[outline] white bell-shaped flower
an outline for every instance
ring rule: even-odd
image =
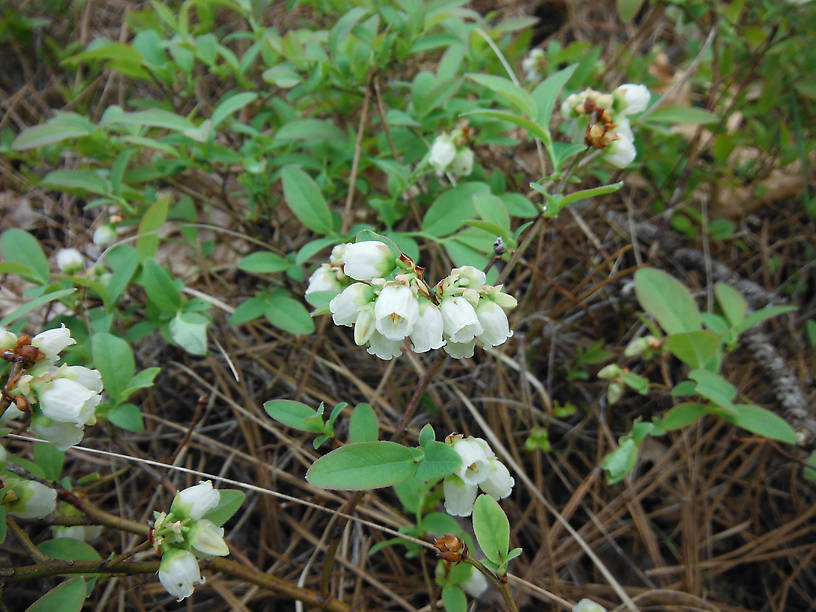
[[[434,141],[431,148],[429,159],[430,164],[438,175],[443,174],[454,159],[456,155],[456,147],[451,137],[447,134],[440,134]]]
[[[112,225],[105,223],[96,228],[93,235],[93,241],[96,246],[100,248],[103,248],[111,244],[117,240],[118,236],[115,228]]]
[[[328,264],[324,263],[313,272],[308,281],[308,284],[305,292],[305,296],[318,292],[330,292],[339,293],[343,288],[337,277],[335,270]]]
[[[478,335],[478,340],[486,347],[498,346],[504,343],[513,333],[509,328],[509,324],[507,316],[503,309],[499,305],[492,301],[484,299],[477,306],[476,311],[479,322],[483,328],[483,332]]]
[[[376,356],[384,360],[390,360],[395,357],[399,357],[402,353],[401,347],[403,340],[392,340],[384,336],[375,330],[369,339],[369,345],[367,349],[368,353]]]
[[[509,496],[515,483],[514,479],[510,474],[508,469],[502,462],[495,458],[489,459],[489,474],[487,478],[478,484],[483,492],[498,500]]]
[[[452,343],[468,343],[476,336],[482,333],[483,329],[479,321],[474,308],[471,303],[461,296],[453,296],[442,300],[440,307],[443,320],[444,331]]]
[[[0,349],[11,349],[16,345],[17,341],[17,336],[12,332],[4,328],[0,327]]]
[[[31,342],[31,344],[43,352],[48,360],[54,361],[59,358],[59,353],[69,346],[77,343],[72,337],[71,339],[70,330],[63,325],[61,327],[45,331],[35,335]]]
[[[56,421],[49,419],[42,418],[32,422],[32,428],[38,436],[48,441],[54,446],[60,450],[64,451],[82,441],[84,434],[84,428],[73,423]]]
[[[84,265],[83,257],[77,249],[71,248],[59,250],[56,255],[57,265],[60,270],[67,274],[73,274],[83,269]]]
[[[225,556],[229,554],[229,549],[224,539],[224,529],[214,524],[213,522],[206,519],[198,519],[190,530],[187,537],[187,541],[195,550],[204,555],[215,556]]]
[[[633,162],[637,153],[634,145],[632,132],[628,120],[622,119],[615,129],[618,138],[609,144],[605,151],[604,158],[606,161],[619,168],[624,168]]]
[[[475,339],[468,342],[459,343],[447,340],[443,348],[448,355],[455,359],[471,358],[474,354],[475,344]]]
[[[419,307],[419,315],[410,336],[413,350],[417,353],[422,353],[432,349],[437,349],[441,347],[446,343],[443,337],[443,323],[441,311],[436,305],[427,300],[421,300]]]
[[[473,598],[478,598],[488,588],[488,582],[484,575],[473,566],[469,566],[471,569],[470,577],[460,585],[465,592]]]
[[[386,277],[395,269],[395,257],[389,246],[379,241],[362,241],[364,242],[346,244],[343,259],[344,264],[343,269],[344,274],[356,280],[363,281],[368,281],[374,278]]]
[[[60,377],[45,384],[38,390],[38,400],[42,413],[54,421],[66,423],[72,423],[78,426],[84,425],[94,418],[95,409],[101,400],[101,396],[96,392],[69,378]]]
[[[101,393],[103,389],[103,383],[101,373],[95,369],[91,369],[81,366],[68,366],[60,370],[61,376],[70,380],[77,382],[88,389],[97,393]]]
[[[158,573],[159,580],[166,590],[179,601],[193,594],[195,585],[205,583],[201,576],[197,560],[190,551],[172,548],[163,554]]]
[[[531,50],[527,56],[526,55],[522,62],[522,70],[524,73],[526,81],[538,81],[541,77],[541,73],[539,72],[539,68],[544,62],[544,52],[539,47]]]
[[[213,488],[212,482],[208,480],[182,490],[177,493],[172,503],[170,512],[177,517],[191,518],[197,520],[217,506],[220,500],[220,494],[218,490]]]
[[[330,301],[329,306],[333,320],[336,325],[352,326],[356,321],[361,307],[370,302],[373,297],[373,292],[370,286],[365,283],[357,282],[347,287],[338,295]]]
[[[390,340],[402,340],[411,333],[419,316],[419,302],[409,287],[401,284],[389,284],[384,287],[377,298],[374,307],[376,330],[386,338]]]
[[[620,112],[627,115],[630,114],[640,113],[646,109],[650,100],[650,93],[647,87],[641,84],[626,83],[618,87],[613,93],[620,101]]]
[[[477,485],[469,485],[456,475],[448,475],[443,481],[444,503],[445,511],[452,516],[460,516],[464,517],[471,516],[478,489]]]
[[[490,462],[491,456],[485,451],[485,447],[476,439],[471,437],[455,439],[451,446],[456,453],[460,456],[462,463],[455,473],[463,481],[468,484],[477,485],[489,477],[491,469]]]
[[[12,488],[18,499],[6,503],[6,508],[11,514],[20,518],[42,518],[51,513],[56,505],[56,490],[38,482],[11,475],[3,475],[4,486]]]
[[[451,276],[457,276],[457,286],[466,287],[470,289],[479,289],[486,284],[486,274],[481,270],[473,266],[468,265],[455,268],[451,271]]]
[[[606,612],[606,608],[588,598],[582,598],[573,608],[573,612]]]
[[[472,172],[474,160],[474,153],[469,147],[464,147],[459,149],[450,164],[450,170],[456,177],[469,176]]]

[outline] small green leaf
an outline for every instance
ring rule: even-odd
[[[188,353],[192,355],[203,356],[207,354],[207,329],[209,322],[208,318],[198,313],[192,312],[178,312],[169,322],[168,328],[172,341],[181,347]]]
[[[39,544],[37,548],[42,552],[50,557],[64,561],[94,561],[103,559],[98,552],[91,546],[84,542],[73,538],[54,538],[56,539],[47,540]]]
[[[737,394],[737,389],[729,383],[720,375],[704,369],[696,369],[689,372],[689,377],[697,383],[695,389],[696,393],[708,399],[728,411],[733,411],[733,400]]]
[[[219,489],[219,502],[216,507],[209,511],[202,517],[213,522],[219,527],[224,525],[240,508],[243,504],[246,496],[244,492],[234,489]]]
[[[654,317],[668,334],[695,331],[701,329],[701,319],[699,311],[688,289],[678,281],[664,272],[651,268],[639,269],[635,274],[635,287],[637,298],[642,308]]]
[[[795,306],[777,305],[775,306],[769,306],[750,314],[742,320],[739,324],[735,326],[738,335],[758,324],[770,318],[796,310]]]
[[[638,449],[636,444],[631,437],[626,436],[620,439],[618,448],[606,456],[602,464],[602,468],[606,474],[608,484],[612,485],[618,482],[627,476],[635,466],[637,459]]]
[[[234,95],[220,102],[213,112],[211,118],[211,123],[213,130],[225,119],[253,101],[259,96],[256,92],[243,92]]]
[[[482,219],[493,224],[499,228],[498,235],[510,235],[510,218],[503,201],[498,197],[489,193],[478,193],[473,196],[473,200],[476,211]]]
[[[133,376],[127,387],[127,390],[135,390],[152,386],[156,375],[160,372],[161,368],[156,366],[148,368],[142,370]]]
[[[734,406],[736,413],[736,418],[725,417],[735,424],[753,433],[794,445],[797,443],[795,430],[783,419],[774,413],[759,406],[748,404],[740,404]]]
[[[372,407],[366,403],[361,403],[356,406],[353,411],[351,416],[349,428],[349,442],[370,442],[378,440],[379,430],[379,425],[378,418]]]
[[[507,517],[497,502],[490,495],[482,494],[475,500],[473,512],[473,528],[478,542],[487,559],[500,566],[506,559],[509,549],[510,526]]]
[[[459,586],[447,585],[442,588],[441,596],[443,605],[446,612],[467,612],[467,599],[463,590]]]
[[[16,228],[5,230],[0,238],[0,251],[7,262],[19,264],[32,272],[32,274],[20,274],[25,280],[29,280],[38,284],[44,284],[48,282],[50,275],[50,269],[48,261],[37,239],[26,231]]]
[[[286,270],[291,264],[287,259],[273,252],[267,251],[260,251],[251,254],[241,259],[237,264],[239,269],[249,272],[256,273],[274,273]]]
[[[695,421],[706,413],[705,407],[701,404],[696,402],[685,402],[676,405],[665,414],[659,422],[659,426],[666,431],[677,429],[687,426]]]
[[[41,467],[46,478],[51,481],[57,481],[61,476],[65,458],[65,452],[60,450],[51,444],[41,443],[35,443],[34,450],[35,463]]]
[[[158,200],[151,205],[144,214],[139,224],[137,243],[136,247],[141,261],[147,258],[154,257],[158,249],[159,241],[158,231],[166,220],[169,212],[170,201],[170,197],[166,196]]]
[[[438,512],[431,512],[423,517],[418,527],[422,531],[429,533],[440,534],[457,534],[461,532],[461,528],[454,517],[444,513]]]
[[[311,177],[298,167],[292,166],[285,166],[281,172],[285,201],[294,214],[306,227],[319,234],[327,234],[334,231],[334,223],[331,211],[324,198],[320,189]]]
[[[95,125],[80,115],[75,115],[70,121],[63,119],[58,121],[57,118],[50,120],[43,124],[28,128],[21,132],[10,145],[13,150],[27,150],[42,147],[73,138],[79,138],[89,135],[96,129]],[[73,113],[66,113],[63,115],[73,115]]]
[[[91,343],[94,364],[101,374],[105,390],[109,396],[115,399],[120,399],[134,376],[135,364],[132,350],[128,342],[114,335],[105,332],[93,334]]]
[[[649,388],[649,380],[646,378],[631,372],[624,372],[621,376],[622,380],[626,385],[642,395],[648,394]]]
[[[115,304],[118,299],[127,287],[139,265],[140,258],[137,250],[132,246],[123,244],[115,247],[107,253],[107,259],[112,271],[112,276],[108,284],[106,302],[109,308]]]
[[[525,90],[504,77],[493,75],[474,73],[469,73],[466,76],[473,81],[489,89],[495,93],[501,98],[513,109],[523,114],[532,119],[538,118],[538,108],[532,96]]]
[[[286,123],[279,129],[275,136],[276,140],[281,141],[294,141],[315,142],[338,141],[345,141],[346,137],[344,133],[340,130],[331,122],[327,120],[315,119],[297,119]]]
[[[62,190],[70,192],[90,193],[98,195],[111,195],[112,193],[110,186],[100,175],[93,171],[85,169],[75,169],[71,170],[55,170],[46,175],[42,181],[41,186],[57,190]]]
[[[144,423],[139,407],[131,403],[126,403],[116,406],[107,412],[107,420],[117,426],[128,431],[139,433],[144,432]]]
[[[86,597],[86,591],[85,582],[82,577],[76,577],[65,581],[49,591],[26,609],[26,612],[80,612]]]
[[[451,474],[459,468],[462,462],[460,455],[454,451],[452,447],[442,442],[434,441],[430,441],[423,448],[426,454],[420,463],[416,475],[416,479],[428,481],[442,478]]]
[[[722,282],[718,282],[715,286],[715,294],[722,310],[731,326],[734,327],[744,319],[747,311],[747,303],[741,294],[736,290]]]
[[[644,0],[617,0],[617,9],[618,15],[622,22],[627,23],[632,22],[642,7]]]
[[[695,107],[673,106],[659,108],[649,114],[647,118],[647,122],[658,123],[681,124],[717,124],[720,120],[719,116],[713,113],[703,109]]]
[[[112,111],[115,107],[108,107],[99,125],[118,125],[131,126],[139,128],[150,127],[162,128],[181,133],[194,130],[198,127],[188,119],[170,111],[158,108],[154,108],[141,111],[131,112]]]
[[[142,283],[146,293],[151,302],[157,306],[163,313],[174,314],[178,311],[182,304],[182,297],[171,277],[165,268],[160,265],[151,257],[142,262]]]
[[[417,469],[414,452],[409,448],[393,442],[381,441],[349,444],[337,449],[318,459],[308,470],[306,477],[311,484],[324,488],[351,490],[364,490],[390,486],[412,477]]]
[[[424,448],[426,446],[431,442],[435,440],[435,433],[432,424],[428,423],[424,425],[420,431],[418,440],[419,442],[419,446]]]
[[[283,424],[293,428],[314,433],[320,433],[323,431],[322,420],[320,426],[316,427],[307,423],[307,419],[313,418],[316,414],[316,411],[304,404],[295,400],[271,400],[264,403],[264,408],[270,417]]]
[[[283,290],[269,295],[264,313],[266,317],[273,325],[291,333],[299,335],[313,333],[315,329],[313,321],[308,312],[301,302],[293,298],[288,291]]]
[[[423,231],[434,236],[443,237],[461,228],[465,221],[475,215],[474,197],[478,194],[485,194],[490,193],[490,187],[486,183],[478,182],[464,182],[451,189],[444,192],[435,200],[426,212],[423,219]]]
[[[553,109],[557,98],[562,89],[575,71],[578,65],[573,64],[550,75],[536,87],[531,94],[537,105],[538,111],[537,121],[541,126],[549,126]]]
[[[666,346],[676,357],[693,368],[702,368],[715,357],[720,346],[719,338],[713,332],[702,330],[677,333],[666,337]]]
[[[76,292],[75,288],[68,289],[63,289],[51,292],[29,301],[4,317],[0,322],[0,327],[7,327],[9,324],[30,312],[49,302],[57,300]]]

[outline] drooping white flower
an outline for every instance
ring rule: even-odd
[[[73,248],[59,250],[56,255],[57,265],[61,271],[67,274],[72,274],[81,270],[84,265],[83,257],[79,251]]]
[[[17,341],[17,336],[12,332],[4,328],[0,327],[0,349],[11,349],[16,345]]]
[[[305,296],[318,292],[329,292],[338,293],[344,288],[338,279],[335,270],[328,264],[324,263],[313,272],[309,278],[307,287],[305,292]]]
[[[474,153],[469,147],[463,147],[458,150],[450,164],[450,171],[458,177],[471,175],[474,161]]]
[[[650,93],[647,87],[641,84],[626,83],[618,87],[613,93],[620,101],[620,112],[626,115],[631,114],[640,113],[646,109],[650,100]]]
[[[49,419],[39,419],[32,424],[32,429],[36,432],[38,436],[48,441],[54,446],[60,450],[64,451],[82,441],[84,434],[84,428],[73,423],[65,422],[61,422]]]
[[[338,295],[330,301],[329,306],[334,323],[338,325],[351,326],[356,322],[361,307],[370,302],[373,297],[373,292],[370,286],[365,283],[358,282],[349,286]]]
[[[208,480],[182,490],[177,493],[172,503],[170,512],[177,517],[183,517],[198,520],[208,512],[217,506],[220,500],[220,494],[218,490],[213,488],[212,482]]]
[[[344,264],[343,269],[344,274],[356,280],[363,281],[368,281],[373,278],[384,277],[391,273],[395,267],[395,257],[389,246],[379,241],[365,241],[346,244],[343,259]]]
[[[478,335],[478,340],[486,347],[491,347],[498,346],[504,343],[507,339],[513,335],[513,331],[509,329],[509,324],[507,316],[503,309],[493,301],[481,299],[476,309],[476,312],[479,322],[483,328],[483,332]]]
[[[440,307],[443,320],[444,331],[452,343],[467,343],[484,331],[479,321],[474,308],[471,303],[461,296],[453,296],[442,300]]]
[[[417,353],[422,353],[432,349],[437,349],[441,347],[446,343],[443,337],[443,323],[441,311],[436,305],[427,300],[421,300],[419,308],[419,316],[410,335],[413,350]]]
[[[508,469],[502,462],[495,458],[492,458],[488,461],[489,465],[489,474],[487,478],[478,484],[480,489],[485,493],[497,500],[502,499],[509,496],[515,483],[514,479],[510,474]]]
[[[525,80],[530,81],[538,81],[541,77],[539,68],[543,62],[544,54],[543,50],[539,48],[536,48],[531,50],[527,56],[522,60],[522,69],[525,76]]]
[[[96,406],[102,401],[99,393],[82,385],[78,382],[64,377],[60,377],[46,383],[38,391],[38,400],[42,413],[54,421],[73,424],[81,427],[93,419]]]
[[[627,121],[623,120],[616,128],[618,138],[608,145],[605,151],[604,158],[606,161],[619,168],[624,168],[633,162],[637,153],[631,135],[631,130]]]
[[[44,517],[53,511],[56,505],[56,490],[38,482],[11,475],[3,475],[4,485],[11,488],[17,496],[16,500],[5,503],[7,510],[15,516],[22,518],[40,518]]]
[[[588,598],[582,598],[573,608],[573,612],[606,612],[606,608]]]
[[[369,339],[369,345],[367,349],[368,353],[376,356],[384,360],[390,360],[395,357],[399,357],[402,353],[401,347],[402,345],[402,340],[392,340],[385,337],[375,330]]]
[[[460,585],[465,592],[473,598],[478,598],[488,588],[488,582],[484,575],[473,566],[469,566],[471,569],[470,577]]]
[[[447,340],[443,348],[447,354],[456,359],[470,358],[474,356],[475,343],[475,339],[468,342],[459,343]]]
[[[490,456],[486,453],[483,445],[478,442],[475,438],[470,437],[455,439],[451,446],[456,453],[460,456],[462,463],[455,473],[463,481],[468,484],[477,485],[488,478],[490,475]]]
[[[401,284],[389,284],[382,289],[374,305],[374,310],[376,330],[386,338],[390,340],[401,341],[411,333],[419,316],[419,302],[409,287]]]
[[[229,548],[224,539],[224,528],[216,526],[213,522],[206,519],[199,519],[190,530],[187,539],[190,545],[197,551],[202,554],[212,556],[224,556],[229,554]]]
[[[34,336],[31,342],[31,344],[43,352],[48,360],[55,361],[59,356],[60,352],[70,345],[76,344],[76,340],[70,337],[70,330],[63,325],[59,328],[44,331]]]
[[[167,591],[179,601],[193,594],[195,585],[204,583],[195,556],[189,551],[173,548],[163,554],[158,574],[161,583]]]
[[[81,366],[67,366],[59,371],[62,377],[75,381],[88,389],[97,393],[101,393],[103,389],[103,383],[101,373],[95,369],[91,369]]]
[[[354,326],[354,338],[356,345],[361,346],[367,344],[373,334],[376,330],[376,320],[373,305],[369,303],[362,306],[359,311]]]
[[[443,174],[454,159],[456,155],[456,147],[451,137],[447,134],[440,134],[434,141],[430,153],[429,162],[439,176]]]
[[[456,283],[457,285],[473,289],[478,289],[486,284],[486,274],[481,270],[473,266],[467,265],[452,269],[451,276],[457,276],[458,278]]]
[[[478,489],[477,485],[470,485],[466,483],[456,475],[448,475],[443,481],[444,503],[445,511],[452,516],[471,516]]]
[[[93,235],[93,241],[96,246],[100,248],[103,248],[111,244],[117,240],[118,236],[116,230],[112,225],[105,223],[96,228]]]

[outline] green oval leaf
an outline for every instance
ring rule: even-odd
[[[671,106],[658,108],[647,116],[647,122],[678,124],[714,124],[720,121],[719,116],[713,113],[703,109],[695,107]]]
[[[709,331],[699,330],[695,331],[673,334],[666,339],[666,344],[669,350],[679,359],[693,368],[702,368],[715,357],[720,346],[720,342],[717,336]]]
[[[85,542],[71,538],[57,538],[45,541],[38,545],[38,549],[50,557],[65,561],[88,561],[101,560],[102,558],[94,548]]]
[[[361,403],[356,406],[353,411],[351,416],[349,428],[349,442],[370,442],[378,440],[379,428],[378,418],[372,407],[366,403]]]
[[[783,419],[774,413],[759,406],[748,404],[734,405],[736,412],[736,417],[732,418],[726,417],[731,422],[753,433],[794,445],[797,443],[795,430]]]
[[[242,491],[233,489],[219,489],[219,502],[216,507],[211,510],[202,517],[213,522],[219,527],[226,523],[242,506],[246,496]]]
[[[86,591],[84,578],[77,577],[65,581],[51,590],[27,608],[26,612],[80,612],[83,606]]]
[[[635,281],[636,296],[643,309],[654,317],[668,334],[695,331],[701,329],[701,317],[698,309],[688,289],[678,281],[664,272],[653,268],[644,268],[636,272],[634,277]]]
[[[44,284],[48,282],[50,275],[50,270],[48,261],[37,239],[26,231],[16,228],[12,228],[4,232],[0,238],[0,251],[7,262],[17,264],[33,272],[29,274],[19,271],[21,277],[39,284]]]
[[[667,412],[659,422],[659,426],[666,431],[682,428],[694,422],[698,418],[706,413],[705,407],[701,404],[696,402],[684,402],[675,406]]]
[[[287,426],[300,430],[314,433],[318,433],[322,432],[322,427],[315,428],[314,426],[308,424],[306,420],[315,416],[316,411],[303,403],[291,400],[280,399],[282,400],[271,400],[264,403],[264,408],[269,416],[281,423]]]
[[[315,331],[314,323],[308,312],[302,303],[292,297],[286,291],[269,296],[264,313],[267,319],[275,326],[294,334],[311,334]]]
[[[452,447],[442,442],[436,441],[430,441],[424,447],[425,455],[423,459],[420,463],[416,475],[417,479],[427,481],[442,478],[454,472],[460,467],[462,460],[459,454],[454,451]]]
[[[509,550],[509,542],[510,530],[508,518],[495,499],[483,493],[475,500],[473,514],[473,528],[478,542],[487,559],[500,566],[506,558]]]
[[[286,258],[271,251],[260,251],[251,254],[241,259],[237,264],[239,269],[249,272],[256,273],[273,273],[282,271],[287,269],[291,264]]]
[[[135,369],[135,364],[132,350],[128,342],[111,334],[103,332],[93,335],[91,344],[95,367],[101,374],[105,390],[113,399],[119,399],[128,387],[134,375]]]
[[[138,407],[131,403],[126,403],[117,406],[108,411],[106,417],[108,421],[123,429],[137,433],[144,431],[144,422],[140,411]]]
[[[167,270],[150,257],[142,263],[142,273],[141,280],[148,297],[163,313],[172,314],[177,312],[181,306],[182,300],[180,293]]]
[[[382,441],[348,444],[331,452],[317,460],[307,472],[306,479],[313,485],[324,488],[351,490],[362,490],[378,488],[394,485],[413,476],[417,467],[412,449],[393,442]]]
[[[427,211],[423,219],[423,231],[438,237],[446,236],[460,228],[466,220],[472,218],[475,214],[474,195],[481,193],[490,193],[490,188],[486,183],[478,182],[465,182],[445,192],[437,198]]]
[[[715,293],[718,302],[731,326],[733,327],[740,323],[745,317],[747,310],[747,304],[741,293],[722,282],[718,282],[715,286]]]
[[[281,175],[285,200],[288,206],[299,220],[308,228],[320,234],[328,234],[334,230],[333,218],[330,209],[322,195],[320,189],[311,177],[298,167],[292,166],[286,166],[281,171]]]

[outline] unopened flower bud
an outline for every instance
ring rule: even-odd
[[[224,529],[215,525],[213,522],[206,519],[199,519],[190,530],[188,537],[188,542],[195,550],[204,555],[217,556],[224,556],[229,554],[229,549],[224,539]]]
[[[624,356],[628,358],[638,357],[643,354],[646,350],[650,348],[650,343],[648,337],[638,337],[640,338],[635,338],[629,342],[624,351]]]
[[[650,93],[647,87],[641,84],[636,84],[628,83],[620,86],[612,93],[619,101],[620,108],[619,112],[628,115],[642,112],[646,109],[650,100]]]
[[[472,173],[474,158],[474,152],[469,148],[465,147],[458,150],[450,164],[450,170],[456,177],[467,176]]]
[[[449,534],[434,539],[434,545],[437,549],[442,559],[451,563],[459,563],[467,556],[467,547],[462,539],[454,535]]]
[[[38,482],[10,475],[3,475],[4,485],[13,491],[13,495],[7,494],[3,501],[11,514],[21,518],[43,518],[54,510],[56,503],[56,490]]]
[[[347,276],[360,281],[368,281],[376,277],[386,277],[395,269],[395,257],[389,246],[379,241],[364,241],[357,243],[346,244],[343,260],[343,271]]]
[[[609,405],[613,405],[618,402],[621,398],[623,394],[624,388],[622,384],[616,382],[612,382],[609,386],[607,393],[607,400]]]
[[[615,378],[620,375],[621,371],[620,367],[615,364],[609,364],[598,372],[597,377],[601,379],[607,379],[607,380]]]
[[[451,137],[446,134],[440,134],[434,141],[430,151],[429,162],[439,176],[443,174],[454,159],[456,155],[456,148]]]
[[[198,564],[194,555],[190,551],[172,548],[163,554],[158,574],[160,582],[169,593],[180,601],[193,594],[195,585],[203,583]]]
[[[0,328],[0,349],[10,349],[14,348],[17,342],[17,336],[12,332],[4,328]]]
[[[59,250],[56,257],[58,269],[67,274],[73,274],[82,270],[84,264],[82,255],[78,250],[72,248],[68,249],[63,249]]]
[[[100,248],[103,248],[111,244],[117,240],[118,236],[114,227],[109,224],[101,224],[94,232],[93,237],[93,241],[96,246]]]
[[[61,327],[45,331],[38,334],[32,339],[31,344],[40,350],[45,355],[48,360],[55,361],[59,357],[59,353],[69,346],[77,343],[75,339],[71,338],[70,330],[63,325]]]
[[[178,492],[173,501],[171,507],[171,513],[180,518],[191,518],[197,521],[208,512],[217,506],[220,500],[220,492],[212,487],[212,482],[208,480]]]

